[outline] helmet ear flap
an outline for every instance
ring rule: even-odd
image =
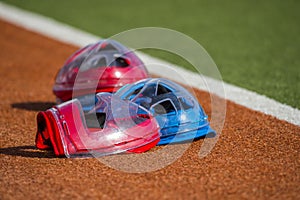
[[[53,114],[50,109],[49,110],[43,111],[38,113],[37,118],[37,132],[35,141],[37,149],[53,149],[55,154],[58,156],[60,156],[64,155],[64,150],[60,139],[58,125],[57,125],[55,120]]]
[[[35,141],[37,149],[48,149],[52,148],[52,146],[49,133],[51,126],[49,126],[49,123],[48,118],[46,112],[39,112],[37,116],[37,132]]]

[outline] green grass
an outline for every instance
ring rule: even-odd
[[[201,1],[191,0],[185,1],[159,0],[145,1],[105,1],[91,0],[87,1],[77,0],[50,0],[46,1],[36,0],[4,0],[7,2],[29,10],[49,16],[102,37],[108,37],[128,29],[147,26],[156,26],[174,29],[190,36],[199,42],[210,54],[218,66],[222,76],[225,81],[254,91],[295,107],[300,108],[300,11],[300,1],[294,0],[266,0],[262,1],[248,0],[233,0],[223,1],[209,0]],[[180,65],[188,66],[185,61],[179,59],[174,55],[152,50],[149,53]]]

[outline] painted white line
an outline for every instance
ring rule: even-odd
[[[101,38],[70,26],[56,21],[50,18],[46,17],[17,8],[0,2],[0,18],[29,30],[36,32],[41,34],[55,39],[62,42],[82,47],[90,43],[93,43]]]
[[[100,39],[100,37],[91,34],[54,20],[50,18],[26,11],[0,2],[0,18],[29,30],[33,31],[65,43],[74,45],[81,47],[94,42]],[[278,102],[265,96],[256,93],[236,86],[218,81],[208,77],[205,77],[206,84],[218,86],[215,88],[221,88],[220,84],[224,85],[226,97],[225,97],[223,92],[214,91],[215,94],[251,109],[265,113],[276,117],[279,119],[284,120],[296,125],[300,126],[300,110]],[[170,66],[188,80],[188,84],[196,88],[207,91],[207,88],[199,75],[175,65],[139,52],[139,55],[145,63],[161,63],[159,65],[149,68],[150,73],[153,73],[168,78],[173,79],[172,74],[168,73],[168,69],[160,66]]]

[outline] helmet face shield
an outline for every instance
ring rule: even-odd
[[[63,104],[59,105],[44,112],[40,112],[37,117],[38,129],[36,139],[36,146],[40,149],[44,149],[53,148],[54,152],[57,156],[76,157],[99,156],[108,155],[126,152],[144,152],[156,145],[159,140],[159,127],[156,121],[147,110],[131,102],[126,102],[119,99],[111,98],[110,94],[104,93],[102,97],[97,95],[98,100],[94,109],[87,113],[83,113],[81,106],[78,100],[74,99]],[[122,109],[122,112],[115,110],[115,108]]]
[[[171,142],[175,143],[178,142],[190,141],[196,138],[209,134],[217,134],[210,127],[207,116],[195,97],[190,94],[185,88],[169,80],[161,78],[150,78],[139,81],[135,83],[126,85],[116,92],[115,95],[124,100],[128,100],[140,105],[148,110],[155,117],[158,122],[160,127],[161,137],[159,144],[167,144]]]
[[[95,94],[98,92],[114,92],[124,85],[130,83],[149,77],[148,71],[147,70],[143,63],[134,52],[121,44],[113,40],[100,40],[99,42],[92,44],[80,49],[71,56],[57,74],[55,84],[53,88],[53,91],[59,101],[62,102],[72,99],[72,97],[78,97],[90,94]]]

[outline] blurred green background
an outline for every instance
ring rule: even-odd
[[[188,0],[184,1],[168,0],[161,1],[157,0],[147,1],[130,0],[124,1],[109,0],[105,1],[91,0],[86,1],[80,0],[6,0],[2,1],[34,12],[42,14],[100,36],[107,37],[132,28],[151,26],[163,27],[176,30],[188,35],[200,43],[208,52],[217,64],[224,81],[249,89],[300,109],[300,1],[296,0],[266,0],[262,1],[250,0],[229,0],[225,1],[209,0]],[[160,51],[146,50],[147,53],[185,67],[190,68],[187,62],[175,55]]]

